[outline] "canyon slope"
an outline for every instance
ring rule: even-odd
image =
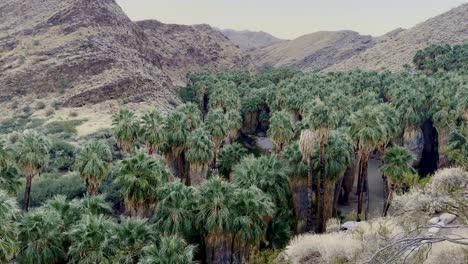
[[[269,46],[273,44],[285,41],[285,40],[276,37],[268,33],[261,31],[252,31],[246,30],[240,31],[229,29],[218,29],[226,36],[235,44],[240,47],[241,50],[246,51],[250,51],[261,48]]]

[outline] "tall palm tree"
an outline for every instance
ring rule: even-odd
[[[233,173],[233,182],[241,188],[248,188],[252,186],[256,186],[272,198],[276,208],[276,213],[272,216],[267,233],[267,240],[271,243],[273,247],[278,248],[284,247],[288,243],[292,236],[293,218],[293,213],[291,207],[292,204],[287,172],[287,168],[274,156],[262,156],[258,158],[251,156],[246,156],[239,164],[235,166]]]
[[[94,140],[87,143],[86,144],[83,149],[80,150],[76,157],[75,164],[75,171],[77,171],[84,182],[87,189],[87,193],[92,196],[96,195],[97,191],[100,186],[102,181],[106,178],[109,172],[110,168],[110,161],[112,160],[112,156],[110,148],[107,144],[101,141],[96,141]]]
[[[28,213],[21,219],[19,226],[19,240],[21,245],[17,260],[21,263],[37,263],[41,264],[54,263],[60,263],[65,260],[66,252],[64,245],[64,223],[60,215],[57,211],[41,208]]]
[[[142,118],[142,137],[144,141],[149,154],[151,155],[157,152],[160,145],[165,139],[165,135],[163,129],[165,120],[159,111],[156,110],[145,113]]]
[[[323,202],[323,222],[326,223],[331,218],[333,214],[335,195],[335,183],[344,173],[346,169],[351,163],[354,150],[351,138],[345,133],[339,130],[331,130],[327,139],[327,150],[325,158],[325,169],[326,173],[325,184],[325,189],[324,196],[322,196]],[[316,148],[313,156],[314,170],[317,174],[322,169],[321,164],[319,167],[320,153],[320,149]]]
[[[150,245],[144,248],[144,253],[139,263],[144,264],[170,264],[174,263],[183,264],[196,264],[197,262],[193,260],[195,251],[195,246],[187,244],[183,239],[177,236],[163,236],[158,244],[159,245]]]
[[[232,255],[232,235],[234,227],[235,212],[234,207],[235,186],[230,183],[224,181],[218,177],[213,177],[204,183],[200,188],[199,198],[197,204],[198,212],[196,217],[198,225],[200,226],[204,235],[206,247],[206,263],[210,264],[215,263],[230,263]]]
[[[268,223],[267,219],[271,218],[274,214],[275,210],[275,205],[270,196],[254,186],[247,188],[240,188],[235,194],[234,210],[236,210],[236,215],[233,220],[234,224],[233,245],[233,255],[232,257],[233,263],[249,263],[253,251],[258,248],[260,242],[265,239]]]
[[[226,114],[226,122],[227,136],[230,144],[231,144],[237,139],[238,133],[240,129],[242,126],[242,117],[238,109],[232,109],[234,110],[229,110]]]
[[[308,203],[308,214],[306,228],[307,230],[311,231],[313,227],[313,181],[314,183],[313,175],[312,158],[311,160],[313,150],[317,143],[318,139],[318,135],[313,131],[309,129],[303,129],[301,132],[299,142],[299,148],[303,158],[307,163],[307,187],[308,199],[307,197]]]
[[[212,168],[215,169],[216,165],[217,154],[221,146],[223,141],[227,134],[225,123],[225,117],[222,110],[218,109],[214,109],[209,112],[206,119],[206,129],[210,132],[213,146],[213,153]]]
[[[77,208],[80,214],[103,215],[112,215],[113,211],[111,204],[107,202],[104,195],[99,195],[95,196],[86,196],[81,199],[76,199],[71,202],[73,207]]]
[[[3,263],[7,263],[13,255],[14,255],[18,248],[17,238],[18,232],[18,226],[16,222],[17,216],[19,215],[20,211],[16,202],[14,198],[10,196],[4,191],[0,189],[0,261]]]
[[[147,219],[133,218],[128,218],[122,217],[119,225],[117,225],[117,234],[119,243],[117,252],[114,257],[114,263],[135,264],[140,262],[138,261],[142,258],[143,252],[143,248],[149,244],[153,244],[157,241],[155,232],[153,226],[148,223]]]
[[[206,176],[209,162],[211,161],[213,157],[212,144],[209,133],[203,128],[199,128],[191,133],[188,139],[187,145],[186,158],[189,163],[190,176],[189,177],[190,184],[193,186],[197,186],[206,180]]]
[[[290,121],[288,113],[281,111],[273,113],[270,119],[270,126],[268,131],[268,135],[273,141],[275,145],[275,150],[278,156],[282,152],[283,148],[291,141],[294,136],[294,130]]]
[[[404,179],[404,176],[408,174],[415,173],[415,170],[412,165],[415,159],[415,158],[405,147],[395,146],[388,149],[383,159],[384,162],[380,168],[380,169],[387,177],[388,189],[389,191],[388,196],[386,199],[386,203],[384,208],[383,215],[386,216],[392,200],[394,192],[399,189]]]
[[[26,177],[26,184],[25,188],[23,209],[27,211],[29,207],[29,202],[32,183],[33,177],[38,174],[48,165],[49,159],[49,152],[50,144],[48,140],[43,136],[37,133],[38,132],[29,131],[25,132],[18,142],[17,146],[16,157],[16,161],[18,166],[21,171]]]
[[[119,146],[123,151],[128,153],[132,151],[133,147],[139,136],[140,132],[140,123],[138,119],[133,112],[127,109],[120,109],[119,111],[113,114],[112,119],[113,133],[116,140]]]
[[[119,175],[116,179],[115,182],[121,186],[120,192],[124,199],[127,212],[132,216],[144,217],[148,217],[157,202],[158,196],[158,188],[170,180],[170,173],[165,163],[161,160],[155,159],[142,152],[138,152],[135,156],[123,161],[119,170]]]
[[[357,220],[360,221],[362,216],[364,183],[367,176],[367,170],[368,160],[371,152],[379,146],[386,135],[383,127],[379,118],[380,114],[370,107],[367,107],[354,113],[351,118],[350,132],[354,142],[358,146],[358,150],[361,156],[358,179],[358,197]]]
[[[85,215],[74,225],[73,225],[68,233],[71,243],[68,251],[69,263],[91,264],[100,263],[112,263],[112,259],[116,252],[118,243],[116,233],[116,223],[111,219],[102,215]]]
[[[186,126],[189,131],[193,131],[197,129],[200,125],[202,122],[201,114],[200,110],[196,104],[192,103],[185,103],[178,107],[177,110],[184,114],[187,118],[186,122]]]
[[[325,162],[326,150],[326,143],[328,140],[329,131],[337,126],[338,119],[334,109],[319,99],[315,99],[311,104],[306,107],[307,115],[304,122],[314,129],[320,140],[320,171],[319,192],[318,200],[319,204],[318,209],[318,220],[317,231],[321,233],[325,232],[326,223],[325,214],[325,196],[326,166]]]
[[[178,235],[187,239],[189,239],[193,233],[195,221],[197,194],[194,188],[185,185],[179,180],[175,180],[175,181],[165,184],[161,189],[159,193],[160,200],[155,210],[154,217],[154,223],[164,234],[173,235]]]
[[[217,166],[219,170],[220,175],[229,180],[231,179],[231,175],[233,167],[241,161],[243,157],[247,154],[247,150],[239,143],[234,143],[223,147],[219,152],[217,160]]]

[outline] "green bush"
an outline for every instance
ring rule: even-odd
[[[46,121],[43,119],[31,118],[29,114],[25,114],[27,115],[18,115],[9,119],[3,120],[5,121],[0,122],[0,134],[8,134],[14,132],[21,132],[25,130],[26,129],[34,129],[42,125]]]
[[[77,130],[76,131],[76,127],[82,124],[85,120],[70,120],[68,121],[56,121],[49,123],[44,127],[43,131],[45,135],[64,133],[76,134]]]
[[[50,149],[50,163],[48,169],[49,172],[54,171],[61,171],[63,172],[71,170],[73,165],[75,161],[76,152],[76,148],[72,145],[62,140],[54,140]]]
[[[42,101],[38,101],[37,103],[36,101],[35,108],[39,110],[40,110],[45,108],[46,106],[44,102]]]
[[[52,198],[57,195],[63,195],[70,199],[81,197],[85,192],[85,188],[80,177],[74,174],[70,175],[48,174],[44,174],[39,177],[34,178],[33,181],[30,200],[30,206],[35,207],[42,205],[47,200]],[[23,194],[21,191],[18,195],[18,202],[22,204],[23,200]]]
[[[55,100],[51,103],[51,107],[55,109],[55,110],[59,110],[62,105],[62,102],[57,100]]]
[[[56,111],[52,108],[48,108],[45,113],[45,114],[47,117],[52,116],[55,112]]]
[[[183,103],[187,103],[190,102],[194,103],[198,105],[199,103],[199,99],[197,95],[196,90],[190,85],[180,88],[179,92],[179,96]]]

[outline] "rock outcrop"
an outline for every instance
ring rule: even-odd
[[[269,46],[273,44],[285,41],[274,36],[268,33],[261,31],[250,31],[248,30],[240,31],[229,29],[218,29],[226,36],[235,44],[240,47],[241,50],[246,51],[250,51],[261,48]]]

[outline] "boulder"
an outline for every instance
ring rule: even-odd
[[[440,222],[444,224],[445,225],[452,223],[456,218],[457,216],[453,214],[448,213],[444,213],[439,216],[440,220]]]
[[[433,225],[435,225],[439,223],[440,219],[439,217],[435,217],[431,218],[428,222],[428,224]]]

